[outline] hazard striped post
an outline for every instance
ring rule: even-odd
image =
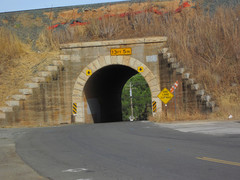
[[[73,115],[77,115],[77,103],[73,103],[73,110],[72,108],[73,112],[72,110],[73,114]]]
[[[170,91],[172,94],[178,86],[178,85],[179,84],[177,80],[171,88]]]
[[[176,114],[176,110],[177,112],[176,108],[177,110],[176,103],[176,95],[175,91],[179,84],[178,81],[178,79],[174,84],[170,90],[171,93],[174,93],[174,97],[175,111],[175,121],[177,119]]]
[[[152,101],[152,109],[155,114],[157,107],[156,105],[156,101]]]

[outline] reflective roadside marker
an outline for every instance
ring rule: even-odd
[[[87,70],[86,71],[86,75],[88,76],[92,75],[92,71],[89,69]]]
[[[152,106],[153,112],[156,112],[156,101],[152,101]]]
[[[141,66],[138,67],[138,72],[143,72],[144,70],[145,69]]]
[[[170,91],[172,94],[176,88],[177,88],[179,83],[178,82],[177,80],[171,88]]]
[[[73,115],[77,115],[77,103],[73,103]]]

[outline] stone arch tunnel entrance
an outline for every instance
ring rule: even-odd
[[[87,116],[85,116],[87,121],[91,121],[91,117],[94,123],[122,121],[122,113],[121,96],[123,87],[129,78],[138,73],[137,71],[129,67],[121,65],[110,65],[100,69],[93,74],[88,80],[85,85],[84,90],[85,97],[88,105],[87,108]]]
[[[159,50],[165,46],[166,38],[164,37],[148,37],[150,38],[127,39],[96,42],[84,42],[61,45],[61,60],[64,60],[64,64],[66,71],[66,78],[67,86],[71,92],[72,116],[72,121],[78,123],[94,123],[107,122],[122,121],[122,111],[121,100],[122,90],[127,80],[139,72],[147,83],[150,90],[151,98],[152,101],[155,105],[155,109],[154,113],[161,112],[162,104],[157,96],[160,92],[159,59]],[[113,54],[117,52],[121,54]],[[138,70],[142,68],[142,72]]]
[[[73,90],[72,99],[73,104],[77,105],[77,113],[74,117],[74,122],[94,123],[107,122],[111,122],[122,121],[122,115],[121,96],[123,87],[129,78],[138,73],[138,68],[140,67],[144,70],[139,73],[143,76],[149,87],[151,94],[151,98],[153,101],[157,101],[157,98],[153,98],[153,94],[158,93],[160,88],[156,77],[146,65],[134,58],[130,57],[125,57],[121,56],[115,57],[105,56],[101,56],[91,63],[84,68],[76,80]],[[158,109],[161,109],[160,103],[158,102]]]

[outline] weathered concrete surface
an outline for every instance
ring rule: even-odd
[[[193,122],[189,122],[171,123],[158,123],[156,124],[162,127],[165,127],[177,130],[183,132],[189,132],[193,133],[206,134],[220,136],[225,135],[240,134],[240,121],[218,121],[214,122],[214,121],[209,122],[203,121],[197,121]]]
[[[16,152],[14,138],[13,138],[15,131],[14,129],[0,129],[0,179],[3,180],[20,180],[18,179],[25,180],[45,180],[47,179],[40,176],[32,169],[22,161],[22,159],[18,156]]]
[[[64,84],[64,80],[65,76],[63,72],[63,63],[58,60],[54,60],[53,64],[56,66],[46,66],[47,71],[38,72],[36,77],[33,77],[31,82],[25,84],[28,89],[20,89],[19,92],[20,94],[12,96],[12,100],[6,102],[7,107],[0,107],[0,126],[37,126],[58,124],[65,123],[71,123],[71,103],[72,102],[67,103],[67,97],[71,101],[71,92],[66,93],[66,89]]]

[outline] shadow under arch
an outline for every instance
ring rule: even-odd
[[[84,91],[88,105],[88,114],[91,114],[94,123],[113,122],[122,121],[122,113],[121,96],[123,87],[129,78],[139,72],[127,66],[119,65],[110,65],[102,68],[97,71],[89,78],[84,87]]]
[[[158,99],[152,96],[161,90],[158,83],[156,78],[148,67],[140,61],[134,58],[127,56],[102,56],[97,59],[84,68],[78,77],[76,81],[74,86],[72,98],[72,102],[78,104],[77,109],[78,113],[75,117],[75,122],[92,122],[96,123],[103,122],[113,122],[122,120],[121,103],[121,95],[122,89],[127,80],[131,77],[137,73],[138,67],[143,67],[144,71],[141,72],[141,74],[145,79],[151,91],[152,99]],[[93,71],[92,72],[92,76],[88,76],[86,72],[89,70]],[[160,102],[158,108],[161,108]]]

